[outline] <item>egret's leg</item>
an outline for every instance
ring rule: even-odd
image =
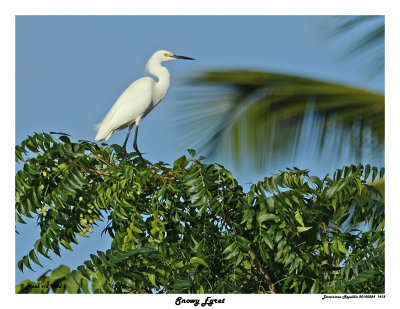
[[[127,156],[126,145],[130,134],[133,127],[133,124],[129,126],[127,135],[124,142],[122,149],[122,153],[125,161],[127,160]]]
[[[139,126],[138,123],[136,124],[135,135],[133,147],[137,153],[141,160],[145,166],[147,165],[140,152],[137,146],[137,140],[138,130]]]

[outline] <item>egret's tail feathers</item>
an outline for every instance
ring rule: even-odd
[[[107,141],[110,137],[112,133],[113,132],[102,133],[104,132],[100,132],[96,135],[95,140],[98,141],[103,141],[101,140]]]
[[[96,125],[95,124],[95,129],[98,131],[96,136],[95,139],[97,141],[105,140],[106,141],[108,140],[113,132],[113,131],[108,130],[107,128],[101,127],[101,123]]]

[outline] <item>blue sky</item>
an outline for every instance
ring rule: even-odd
[[[371,79],[367,77],[359,62],[342,57],[345,50],[358,35],[355,31],[342,38],[330,38],[326,28],[327,17],[317,16],[107,16],[17,16],[16,21],[16,112],[15,144],[19,143],[28,135],[38,132],[56,131],[70,134],[75,141],[82,139],[94,141],[95,132],[94,125],[102,120],[119,95],[135,80],[144,75],[145,64],[152,53],[159,49],[165,49],[177,54],[192,57],[197,61],[174,61],[166,64],[171,74],[171,88],[161,104],[141,122],[138,141],[139,148],[151,162],[160,160],[171,163],[191,146],[176,143],[172,138],[177,136],[177,128],[173,115],[180,112],[178,107],[187,88],[183,81],[205,70],[216,70],[228,68],[240,68],[275,71],[306,76],[384,92],[384,74]],[[89,253],[109,249],[111,239],[100,235],[102,228],[98,228],[90,239],[82,239],[73,252],[64,252],[61,258],[55,256],[51,262],[42,258],[44,269],[35,266],[36,272],[27,271],[22,275],[16,267],[16,283],[27,278],[34,280],[46,270],[65,264],[74,268],[89,258]],[[16,236],[16,261],[28,253],[40,233],[34,222],[26,226],[17,225],[20,234]],[[229,162],[221,162],[234,172],[240,183],[259,180],[262,174],[254,172],[239,171]],[[108,143],[122,143],[127,132],[123,131],[112,135]],[[296,162],[289,162],[291,166],[295,164],[310,168],[312,161],[302,157]],[[317,175],[328,172],[322,164],[313,166],[312,172]],[[132,136],[127,149],[132,151]],[[273,172],[288,165],[274,167]],[[352,163],[343,157],[343,164]],[[376,162],[383,162],[377,157]]]

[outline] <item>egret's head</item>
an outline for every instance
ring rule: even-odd
[[[194,60],[196,60],[192,58],[183,56],[175,55],[172,53],[168,51],[164,50],[159,50],[153,54],[147,63],[146,67],[146,71],[152,74],[154,74],[150,71],[153,70],[160,66],[162,62],[179,59]]]
[[[195,59],[188,57],[176,55],[168,51],[164,50],[160,50],[156,52],[155,52],[151,58],[151,59],[155,58],[154,59],[161,62],[172,60],[180,59],[191,60],[195,60]]]

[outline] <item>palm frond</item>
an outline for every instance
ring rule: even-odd
[[[344,52],[344,57],[357,57],[356,59],[362,62],[364,70],[371,76],[381,72],[384,70],[384,49],[385,31],[384,16],[378,15],[360,15],[356,16],[335,16],[330,19],[332,23],[328,28],[329,35],[336,37],[340,35],[341,38],[349,32],[357,32],[358,39],[351,43],[348,48]]]
[[[182,118],[176,120],[181,127],[180,136],[186,141],[196,141],[193,146],[201,148],[209,156],[224,154],[234,160],[238,166],[243,166],[246,157],[258,168],[284,160],[290,160],[306,147],[308,151],[321,155],[327,152],[334,158],[340,159],[342,155],[349,154],[358,159],[366,155],[382,151],[384,143],[384,95],[366,90],[297,76],[267,72],[245,71],[224,71],[222,72],[206,72],[201,76],[192,80],[193,84],[209,86],[199,92],[197,98],[193,98],[193,92],[191,92],[191,103],[185,100],[185,104],[180,106]],[[212,94],[208,93],[212,89]]]

